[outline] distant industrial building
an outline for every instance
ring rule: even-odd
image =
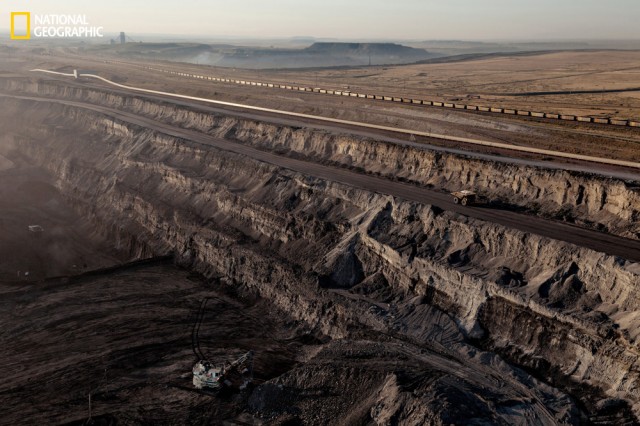
[[[110,40],[110,44],[113,45],[117,44],[117,43],[119,39],[119,44],[123,44],[122,45],[126,44],[126,36],[125,32],[120,32],[119,38],[117,39],[112,39]]]

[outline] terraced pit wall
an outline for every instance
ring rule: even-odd
[[[336,183],[316,179],[224,151],[178,139],[79,108],[3,98],[0,104],[13,125],[3,129],[16,154],[49,171],[76,209],[136,258],[173,253],[178,261],[209,276],[219,276],[249,293],[268,299],[310,329],[334,338],[344,337],[355,324],[401,335],[420,343],[431,325],[411,314],[423,304],[441,309],[455,321],[466,337],[487,350],[495,350],[510,361],[528,368],[548,383],[559,383],[594,411],[608,399],[628,401],[638,415],[640,399],[637,340],[640,328],[634,314],[640,307],[640,265],[567,244]],[[480,178],[497,189],[518,168],[421,151],[411,151],[394,146],[299,129],[290,129],[207,114],[115,95],[102,98],[100,92],[66,88],[46,83],[41,90],[121,106],[191,127],[269,149],[304,148],[313,154],[327,148],[327,160],[345,164],[366,158],[384,175],[395,167],[399,174],[442,183],[465,176],[470,183]],[[537,176],[511,188],[525,194],[537,184],[562,182],[566,195],[574,185],[585,185],[584,191],[629,191],[622,183],[531,169]],[[347,308],[334,294],[341,291],[363,300],[361,309]],[[593,195],[583,194],[583,203],[591,207]]]
[[[89,102],[131,112],[257,147],[320,162],[358,169],[394,179],[404,180],[446,191],[454,191],[467,188],[477,191],[485,202],[505,205],[547,217],[574,222],[581,226],[598,229],[633,239],[640,239],[640,182],[622,180],[568,171],[552,170],[488,161],[394,144],[345,134],[338,135],[307,128],[295,128],[212,114],[173,104],[151,101],[135,96],[125,96],[112,92],[74,87],[51,81],[36,83],[27,81],[5,80],[0,85],[8,90]]]

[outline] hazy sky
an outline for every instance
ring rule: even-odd
[[[86,14],[91,24],[103,26],[108,34],[124,31],[131,34],[144,33],[209,36],[274,37],[305,36],[360,39],[480,39],[640,39],[640,0],[312,0],[72,0],[3,0],[0,12],[0,30],[9,28],[9,11],[30,11],[34,13],[61,13]]]

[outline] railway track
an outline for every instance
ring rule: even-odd
[[[99,80],[112,86],[141,93],[146,93],[176,99],[194,101],[226,107],[238,108],[249,111],[261,113],[266,113],[306,120],[311,120],[360,128],[397,133],[414,137],[419,136],[488,147],[561,158],[625,167],[635,169],[640,169],[640,163],[629,161],[611,159],[536,148],[468,138],[452,136],[408,129],[402,129],[394,127],[373,124],[320,116],[280,110],[198,97],[160,91],[124,85],[94,74],[75,73],[64,73],[39,69],[35,69],[31,71],[77,78],[81,77]]]
[[[563,121],[570,121],[584,123],[593,123],[603,125],[634,127],[640,127],[640,121],[607,117],[602,118],[545,112],[536,112],[514,108],[494,107],[478,105],[462,104],[455,102],[429,100],[391,94],[380,94],[360,93],[347,90],[341,90],[299,85],[294,83],[273,83],[203,75],[169,69],[129,63],[120,61],[104,61],[110,63],[139,67],[148,71],[155,71],[183,77],[210,81],[297,91],[339,96],[344,96],[375,100],[455,109],[527,117],[535,117]]]

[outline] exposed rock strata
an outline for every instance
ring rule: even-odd
[[[590,415],[597,415],[596,402],[607,396],[639,403],[637,346],[640,268],[635,264],[550,239],[534,236],[412,203],[321,180],[147,130],[80,109],[4,99],[1,105],[21,124],[18,131],[8,133],[16,152],[55,175],[59,189],[131,258],[174,253],[179,261],[209,276],[220,276],[248,292],[268,299],[313,331],[338,339],[350,336],[355,325],[398,335],[418,345],[437,346],[470,363],[475,363],[471,341],[529,369],[542,379],[562,386],[580,397]],[[610,219],[610,224],[635,233],[623,204],[637,199],[637,193],[617,182],[559,172],[532,171],[532,178],[513,185],[516,169],[427,152],[399,152],[397,147],[301,130],[283,130],[272,126],[163,108],[135,98],[127,106],[149,114],[167,114],[186,125],[272,148],[282,146],[312,153],[325,152],[324,159],[336,161],[335,155],[379,165],[382,174],[396,170],[425,182],[476,181],[499,193],[510,183],[514,200],[532,195],[530,202],[548,197],[537,189],[552,186],[557,207],[567,203],[580,186],[584,188],[576,215]],[[380,380],[371,404],[371,416],[382,425],[395,415],[409,416],[416,397],[408,395],[396,374]],[[477,365],[501,365],[494,370],[519,382],[530,380],[536,396],[559,421],[579,422],[571,402],[557,391],[502,363],[494,354]],[[434,408],[415,421],[447,421],[448,417]],[[26,108],[43,124],[30,126],[18,112]],[[88,96],[77,89],[64,89],[65,96]],[[447,326],[434,318],[446,311]],[[41,90],[63,90],[53,85],[41,85]],[[294,383],[300,378],[282,377],[282,383]],[[100,103],[120,102],[116,95]],[[559,398],[562,403],[554,408],[550,401]],[[438,392],[432,386],[423,392]],[[405,158],[416,158],[409,166]]]

